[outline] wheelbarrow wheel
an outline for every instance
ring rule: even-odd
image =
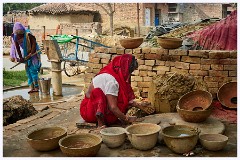
[[[70,53],[67,58],[69,59],[66,61],[64,61],[64,71],[67,76],[70,77],[75,75],[78,74],[78,70],[79,64],[76,60],[73,59],[75,59],[75,55],[74,53]]]

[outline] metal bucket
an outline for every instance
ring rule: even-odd
[[[44,94],[50,94],[51,79],[52,78],[41,78],[38,80],[39,84],[40,92]]]

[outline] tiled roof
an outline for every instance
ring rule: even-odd
[[[85,7],[81,7],[80,5],[73,3],[47,3],[34,8],[30,10],[29,11],[30,14],[49,13],[47,14],[58,14],[75,13],[82,13],[82,14],[86,13],[90,14],[89,13],[95,14],[93,13],[98,13],[98,11],[89,9]]]

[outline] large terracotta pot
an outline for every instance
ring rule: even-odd
[[[120,39],[119,41],[122,47],[124,47],[126,49],[131,49],[138,48],[143,42],[143,38],[139,37],[135,37],[137,38],[128,38]]]
[[[135,124],[131,125],[126,128],[126,131],[128,138],[133,146],[137,149],[142,150],[147,150],[151,149],[156,145],[158,138],[159,132],[161,128],[160,126],[155,124],[149,123],[138,123],[140,124]]]
[[[49,151],[54,149],[59,148],[59,144],[58,143],[60,139],[66,136],[67,136],[67,129],[62,127],[46,127],[44,128],[38,129],[31,132],[27,135],[27,141],[33,149],[40,151]]]
[[[197,144],[199,132],[198,129],[189,126],[183,125],[172,125],[174,126],[169,126],[164,128],[161,133],[164,141],[168,148],[172,150],[174,152],[180,154],[186,153],[192,150],[195,146]]]
[[[176,49],[182,46],[182,44],[183,40],[179,38],[175,38],[163,37],[158,37],[157,40],[158,43],[162,48],[167,49]]]

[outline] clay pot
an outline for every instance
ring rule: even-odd
[[[221,150],[226,146],[228,141],[228,137],[224,135],[220,134],[203,134],[199,136],[200,142],[203,147],[211,151],[216,151]]]
[[[78,133],[80,134],[70,135],[65,137],[61,139],[60,138],[59,144],[61,151],[68,156],[80,157],[95,156],[98,152],[101,147],[102,138],[96,135],[88,133]]]
[[[182,44],[183,40],[179,38],[162,37],[161,37],[158,37],[157,40],[158,43],[162,48],[167,49],[176,49],[182,46]]]
[[[47,128],[43,128],[35,130],[31,132],[27,135],[27,141],[33,149],[40,151],[49,151],[54,149],[59,148],[59,144],[58,143],[60,139],[66,136],[67,136],[67,131],[65,128],[61,127],[45,127]]]
[[[198,129],[189,126],[183,125],[173,125],[164,128],[161,133],[164,141],[168,148],[172,150],[173,152],[181,154],[186,153],[192,150],[195,146],[197,144],[199,132]]]
[[[104,143],[110,148],[115,148],[121,146],[124,142],[126,138],[126,136],[125,129],[121,127],[107,127],[109,128],[105,128],[100,131],[103,141],[103,143]]]
[[[189,110],[180,109],[178,105],[176,108],[179,115],[184,121],[188,122],[197,123],[205,121],[211,114],[213,109],[213,107],[208,108],[204,110],[193,111]]]
[[[218,99],[222,105],[227,107],[230,108],[237,108],[237,82],[229,82],[227,83],[222,85],[218,91],[217,95]]]
[[[208,91],[196,90],[197,91],[192,91],[187,93],[181,97],[178,101],[177,106],[179,106],[179,108],[185,110],[196,111],[205,110],[211,106],[212,100],[212,94],[209,92]]]
[[[126,49],[131,49],[138,48],[143,42],[143,38],[139,37],[135,37],[137,38],[128,38],[120,39],[119,41],[122,47],[124,47]]]
[[[126,130],[127,136],[134,148],[141,150],[147,150],[151,149],[156,145],[158,138],[159,132],[161,128],[160,126],[155,124],[149,123],[137,123],[139,124],[134,124],[127,127]]]

